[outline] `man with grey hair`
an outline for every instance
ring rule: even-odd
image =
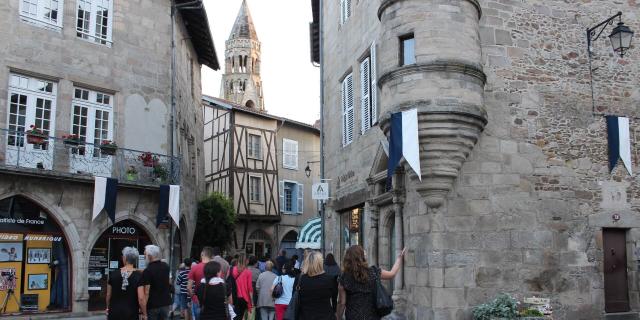
[[[170,269],[167,263],[161,261],[161,252],[159,247],[155,245],[147,245],[144,252],[147,263],[147,267],[143,272],[142,279],[138,288],[138,293],[140,301],[140,306],[142,313],[142,320],[148,319],[151,320],[164,320],[168,319],[170,306],[172,302],[170,294]]]

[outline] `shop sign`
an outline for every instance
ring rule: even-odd
[[[21,297],[21,301],[20,310],[24,312],[37,312],[38,310],[38,294],[22,294]]]
[[[137,231],[135,227],[125,226],[113,226],[111,230],[112,235],[113,234],[120,235],[136,235],[137,233]]]
[[[0,223],[7,224],[12,224],[33,225],[44,225],[46,221],[43,219],[29,219],[17,218],[19,219],[11,218],[0,218]]]
[[[314,183],[312,187],[312,199],[317,200],[328,200],[329,196],[329,184],[327,183]]]

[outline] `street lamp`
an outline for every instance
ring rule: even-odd
[[[309,164],[314,163],[318,163],[321,161],[307,161],[307,164],[305,169],[305,173],[308,178],[311,176],[311,169],[309,165]]]
[[[622,59],[631,46],[631,42],[634,32],[627,26],[625,26],[621,19],[622,15],[622,11],[618,13],[601,22],[595,26],[587,29],[587,43],[588,57],[590,76],[591,95],[592,101],[592,114],[596,112],[595,103],[593,80],[592,53],[592,43],[598,39],[609,25],[613,25],[615,19],[618,18],[617,26],[614,28],[609,36],[610,41],[614,52],[619,54]]]

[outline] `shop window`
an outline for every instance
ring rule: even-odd
[[[364,207],[362,206],[341,213],[340,217],[341,233],[341,243],[342,257],[344,254],[348,248],[354,245],[363,245],[363,229]]]
[[[5,301],[9,295],[5,313],[40,313],[50,311],[69,311],[71,307],[70,275],[71,265],[71,260],[65,236],[59,225],[44,208],[21,195],[0,200],[0,301]]]
[[[129,246],[137,248],[140,253],[137,268],[142,269],[146,268],[146,263],[143,252],[145,246],[151,244],[150,238],[145,231],[132,221],[128,220],[124,220],[113,225],[103,232],[92,248],[89,258],[88,279],[89,301],[89,311],[105,310],[106,291],[109,272],[123,267],[121,255],[122,249]]]

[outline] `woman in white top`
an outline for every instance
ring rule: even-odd
[[[293,262],[289,261],[284,266],[282,272],[283,275],[277,278],[273,281],[272,291],[279,282],[282,282],[283,291],[282,295],[275,300],[276,320],[283,320],[283,318],[289,303],[292,297],[293,292],[293,288],[295,280],[295,274]]]

